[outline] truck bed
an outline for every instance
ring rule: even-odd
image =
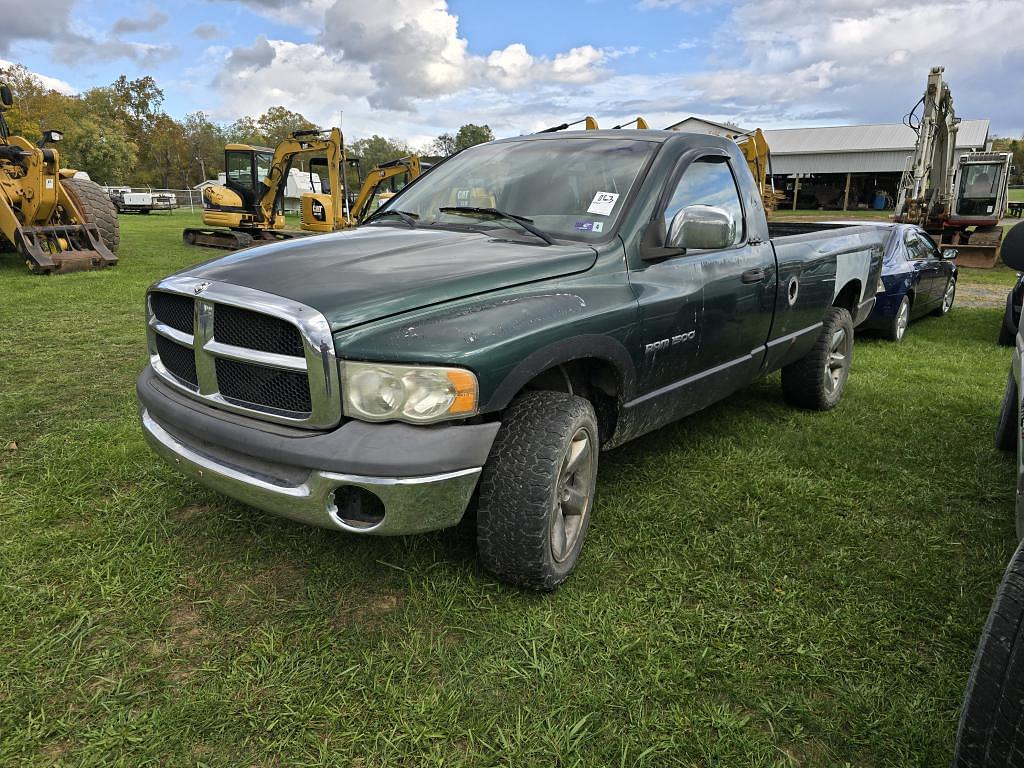
[[[773,239],[789,237],[833,230],[863,226],[885,226],[886,222],[876,222],[866,221],[862,223],[856,222],[778,222],[768,221],[769,236]]]

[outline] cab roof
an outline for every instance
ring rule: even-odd
[[[243,144],[239,143],[230,143],[225,146],[225,150],[247,151],[251,151],[267,153],[274,153],[275,150],[271,148],[254,145]]]

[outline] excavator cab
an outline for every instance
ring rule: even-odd
[[[248,211],[254,211],[256,204],[266,191],[263,181],[267,176],[273,161],[273,149],[230,144],[225,149],[225,165],[226,187],[237,194],[242,199],[243,207]]]
[[[1010,160],[1009,153],[973,153],[960,159],[954,184],[954,203],[951,218],[984,219],[986,224],[993,226],[1006,209],[1006,194]]]

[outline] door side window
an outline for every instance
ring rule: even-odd
[[[710,157],[699,159],[690,164],[677,183],[664,212],[665,232],[669,230],[672,219],[683,208],[693,205],[704,205],[719,208],[730,214],[736,223],[736,234],[733,246],[744,241],[744,218],[739,196],[734,177],[725,158]]]
[[[927,234],[918,233],[917,238],[920,244],[920,250],[922,258],[926,258],[936,260],[941,258],[939,250],[932,239]]]
[[[927,255],[923,244],[918,237],[912,230],[908,230],[904,240],[908,259],[913,261],[926,259]]]
[[[938,249],[933,242],[928,236],[918,232],[910,231],[906,237],[906,244],[908,256],[911,260],[916,260],[939,259],[940,255]]]

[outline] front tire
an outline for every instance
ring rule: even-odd
[[[953,768],[1018,768],[1024,765],[1024,755],[1019,747],[1024,741],[1024,545],[1017,549],[1006,570],[984,627],[967,684],[957,735]]]
[[[505,583],[549,592],[561,584],[574,569],[589,526],[596,483],[599,444],[597,421],[592,404],[583,398],[557,392],[530,392],[518,397],[504,413],[501,426],[480,480],[477,531],[479,558],[484,568]]]
[[[854,334],[851,314],[844,308],[832,307],[828,311],[821,329],[813,347],[804,357],[782,369],[782,388],[785,399],[792,405],[812,410],[829,410],[838,403],[845,389],[852,360]]]
[[[99,185],[89,180],[72,178],[61,180],[61,184],[68,195],[85,218],[85,223],[96,224],[102,241],[115,256],[119,248],[120,232],[117,207]]]

